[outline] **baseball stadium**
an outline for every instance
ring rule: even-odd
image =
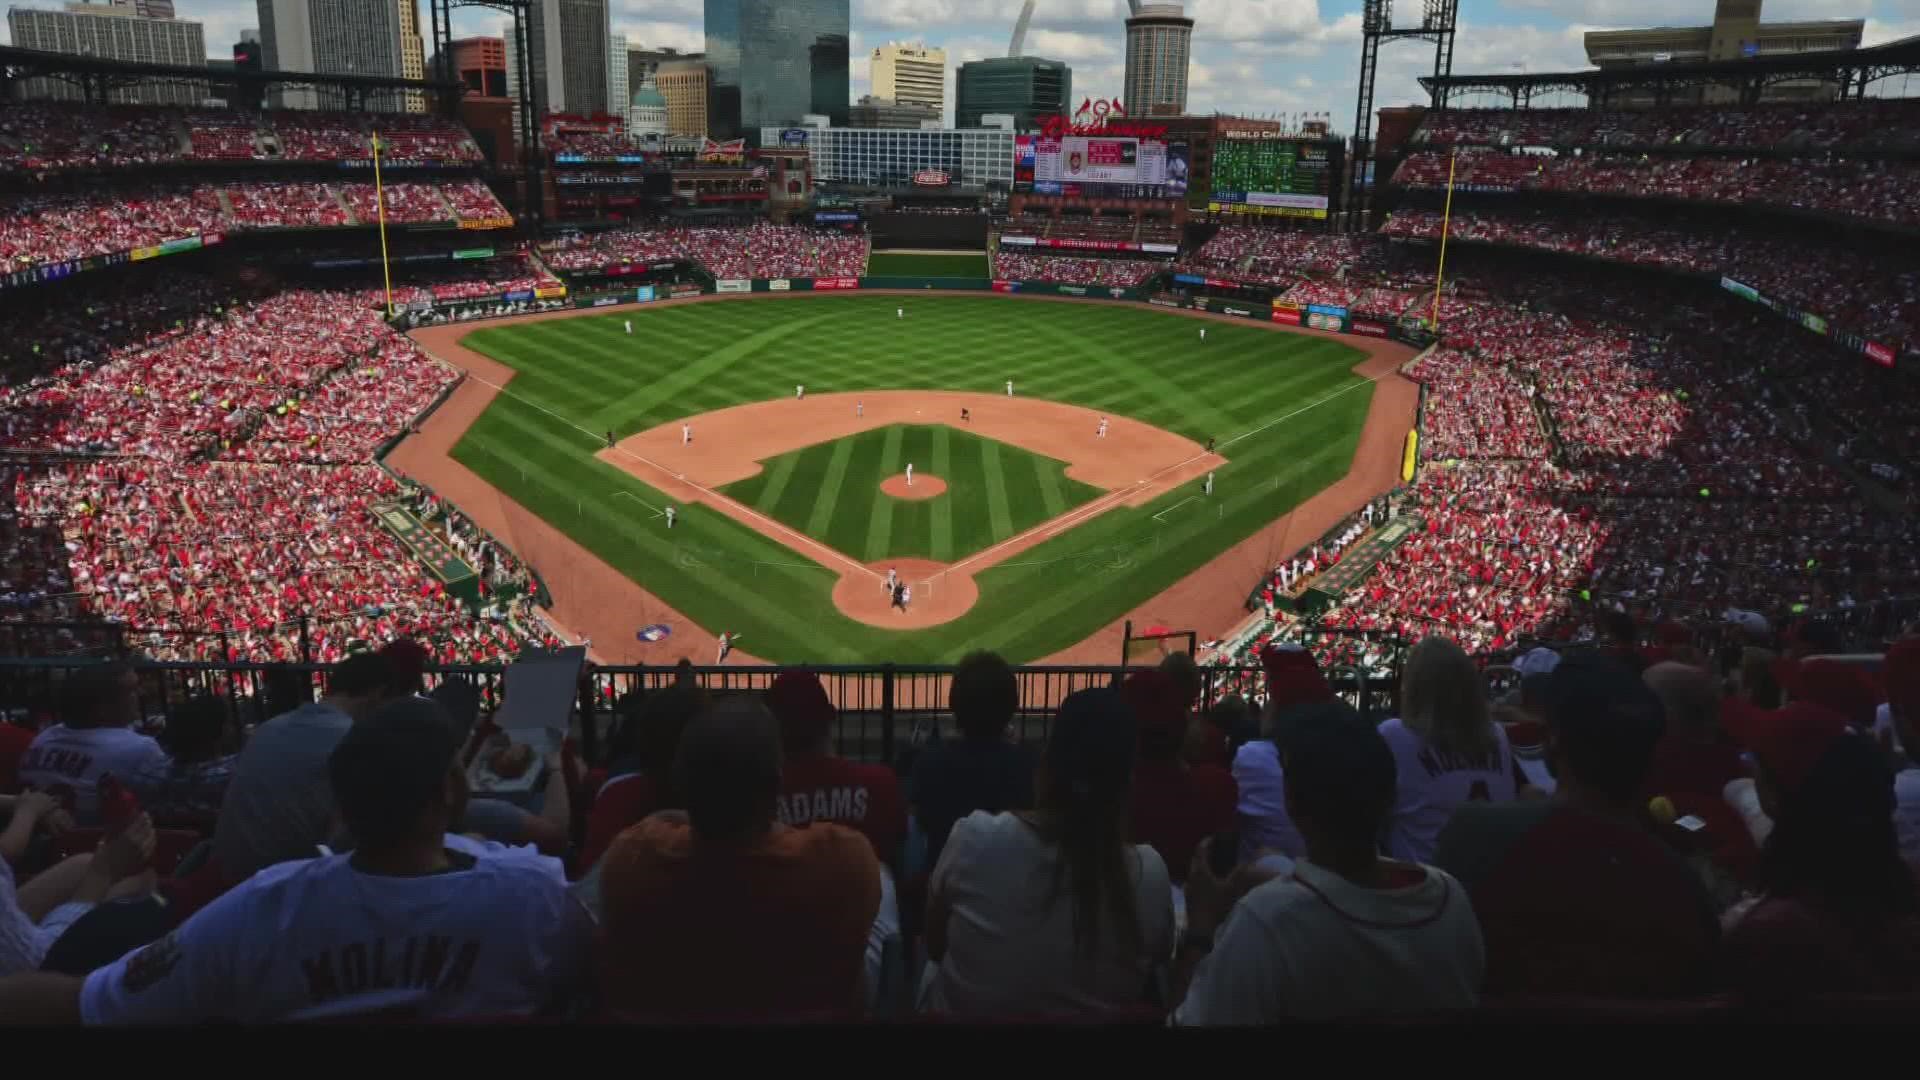
[[[1454,73],[1457,0],[1425,0],[1417,26],[1366,0],[1356,128],[1123,105],[904,134],[799,116],[724,140],[641,129],[630,115],[538,109],[461,79],[186,65],[0,47],[0,938],[0,1025],[266,1022],[1175,1024],[1907,1020],[1920,996],[1920,233],[1920,40],[1661,57],[1560,72]],[[1434,49],[1424,105],[1374,110],[1375,64],[1381,45]],[[1130,3],[1127,36],[1192,32],[1179,4]],[[448,0],[429,0],[436,54],[456,54]],[[517,31],[500,70],[535,77]],[[500,0],[517,20],[546,0]]]

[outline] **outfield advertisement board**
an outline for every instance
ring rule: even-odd
[[[1020,282],[1014,281],[996,279],[991,282],[991,289],[996,292],[1003,293],[1009,293],[1019,291]]]
[[[1883,367],[1892,368],[1895,364],[1895,353],[1893,349],[1881,343],[1866,340],[1863,344],[1863,351],[1869,360]]]
[[[653,302],[656,298],[656,291],[653,285],[638,287],[635,292],[635,302],[642,303]]]
[[[792,284],[789,279],[781,278],[783,279],[772,279],[767,282],[767,286],[768,290],[778,292],[791,290]]]
[[[1358,335],[1377,337],[1388,337],[1388,327],[1376,322],[1355,319],[1351,324],[1351,332]]]
[[[859,278],[853,277],[830,277],[813,279],[813,289],[817,291],[842,290],[851,290],[860,288]]]
[[[675,298],[687,296],[699,295],[702,290],[698,285],[688,284],[674,284],[669,291],[670,295]]]
[[[715,284],[717,293],[746,293],[752,291],[752,283],[750,279],[717,279]]]
[[[1288,325],[1298,326],[1303,324],[1302,311],[1296,307],[1275,304],[1272,310],[1271,318],[1273,322]]]

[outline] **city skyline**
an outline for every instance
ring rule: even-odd
[[[1359,51],[1360,0],[1187,0],[1186,14],[1195,19],[1187,110],[1262,116],[1327,112],[1337,132],[1351,127]],[[1464,0],[1454,66],[1456,73],[1587,69],[1581,38],[1587,30],[1701,24],[1711,21],[1713,0],[1674,4],[1653,0]],[[1003,56],[1022,0],[852,0],[848,103],[871,91],[869,63],[872,50],[891,41],[918,41],[947,50],[945,113],[952,117],[954,71],[966,61]],[[1123,98],[1126,0],[1039,0],[1025,51],[1072,66],[1076,98]],[[692,52],[703,49],[702,0],[611,0],[611,30],[625,35],[631,49],[670,47]],[[1766,0],[1764,20],[1863,18],[1868,46],[1920,32],[1920,0]],[[1376,108],[1426,103],[1416,79],[1431,70],[1432,51],[1409,42],[1383,48]],[[204,23],[210,51],[219,52],[259,22],[255,0],[176,0],[177,17]],[[503,36],[500,15],[474,11],[457,14],[453,34]],[[14,6],[58,9],[62,0],[14,0]]]

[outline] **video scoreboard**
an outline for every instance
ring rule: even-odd
[[[1341,148],[1337,139],[1278,138],[1224,139],[1215,141],[1209,207],[1211,212],[1326,219],[1340,181]]]

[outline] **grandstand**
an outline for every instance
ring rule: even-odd
[[[1265,551],[1192,666],[896,665],[891,657],[804,673],[748,663],[669,666],[612,665],[553,617],[548,573],[453,498],[401,477],[383,458],[469,378],[408,336],[415,326],[721,293],[860,288],[869,275],[865,223],[784,215],[752,163],[660,168],[594,122],[554,122],[547,150],[592,196],[526,192],[574,221],[535,236],[466,128],[447,116],[0,103],[0,666],[0,1023],[430,1019],[790,1022],[941,1014],[964,1020],[1209,1024],[1309,1020],[1908,1018],[1920,986],[1920,477],[1920,275],[1914,102],[1860,97],[1825,103],[1647,109],[1434,109],[1389,171],[1377,231],[1348,235],[1026,205],[990,222],[990,277],[941,287],[1064,286],[1225,317],[1396,339],[1419,350],[1400,372],[1420,398],[1402,485],[1358,496],[1331,528]],[[1133,895],[1068,898],[1026,888],[1072,849]],[[1868,49],[1809,61],[1854,75],[1920,59]],[[1094,975],[1075,967],[1075,911],[1103,913]],[[1007,235],[1074,241],[1072,255],[1010,249]],[[365,934],[326,936],[359,905],[379,909]],[[1262,918],[1311,931],[1256,941]],[[1362,902],[1368,920],[1310,921]],[[690,851],[722,871],[687,876]]]

